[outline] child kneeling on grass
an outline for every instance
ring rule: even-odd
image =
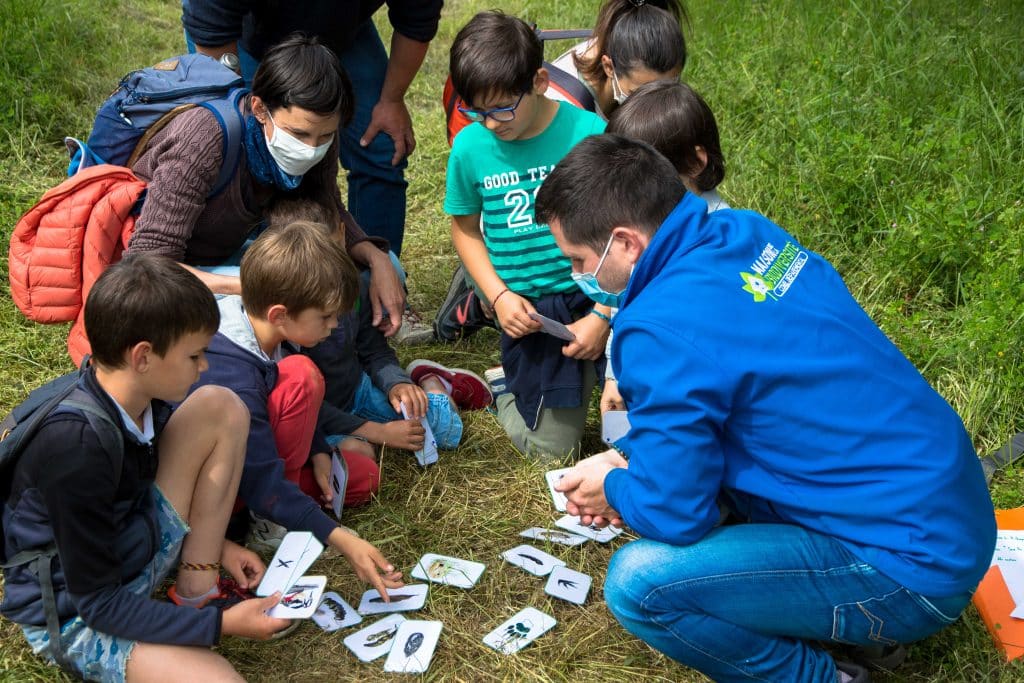
[[[243,255],[240,271],[241,295],[218,298],[222,322],[208,350],[210,368],[195,388],[209,384],[228,387],[237,393],[249,409],[251,417],[239,495],[254,517],[250,545],[272,553],[287,530],[312,532],[321,542],[343,553],[361,579],[375,586],[386,600],[385,587],[401,586],[400,575],[375,547],[338,525],[320,506],[334,499],[330,484],[331,450],[316,425],[324,394],[324,379],[311,360],[303,354],[286,355],[285,341],[304,348],[317,345],[337,324],[339,312],[350,309],[357,290],[357,272],[342,247],[315,224],[299,222],[263,232]],[[366,504],[379,485],[379,471],[373,459],[358,454],[343,452],[350,473],[345,505]]]
[[[355,309],[340,314],[337,326],[324,341],[304,351],[316,364],[324,376],[325,392],[320,418],[328,443],[338,444],[341,450],[375,457],[374,444],[414,451],[423,448],[425,433],[418,419],[426,416],[439,448],[455,449],[461,441],[463,425],[457,409],[476,410],[491,404],[491,393],[485,381],[469,371],[449,368],[426,360],[414,360],[406,371],[401,368],[396,354],[381,331],[373,325],[366,278],[359,277],[360,291]],[[338,222],[325,205],[312,200],[290,199],[277,202],[266,212],[272,227],[299,221],[309,221],[319,225],[323,231],[336,239],[344,239],[344,234],[337,228]],[[404,419],[400,409],[403,403],[410,419]]]
[[[103,273],[90,291],[84,310],[85,329],[94,355],[78,381],[80,404],[91,403],[99,418],[120,430],[124,450],[111,452],[83,409],[62,407],[45,418],[16,463],[3,510],[4,548],[7,558],[2,614],[20,624],[34,652],[87,680],[118,681],[160,676],[201,680],[241,680],[230,663],[210,650],[224,634],[266,639],[290,622],[265,615],[281,595],[240,601],[243,590],[257,586],[265,567],[257,555],[223,538],[242,470],[249,419],[243,403],[227,389],[209,386],[185,396],[206,367],[204,353],[220,317],[212,294],[199,279],[167,258],[133,253]],[[177,581],[171,591],[182,605],[150,598],[152,591],[177,567]],[[38,563],[17,561],[48,546],[57,550]],[[219,568],[227,570],[236,581],[219,578]],[[168,403],[183,401],[173,413]]]

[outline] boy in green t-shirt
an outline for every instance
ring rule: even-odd
[[[448,164],[445,211],[452,215],[452,241],[466,269],[502,329],[502,361],[507,392],[496,391],[495,401],[499,419],[515,445],[523,451],[557,457],[578,449],[591,392],[596,380],[592,361],[603,361],[603,345],[609,332],[607,307],[593,305],[572,281],[570,261],[561,254],[547,226],[534,223],[534,194],[553,167],[584,137],[603,132],[604,123],[597,115],[545,98],[549,75],[543,67],[543,46],[532,29],[522,20],[493,11],[477,14],[458,34],[451,49],[450,68],[453,85],[468,106],[460,109],[474,122],[456,136]],[[576,339],[568,343],[541,331],[541,325],[530,316],[538,313],[566,324]]]

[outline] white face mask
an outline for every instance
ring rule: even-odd
[[[613,67],[612,72],[612,92],[614,101],[621,106],[625,102],[628,96],[622,89],[617,78],[617,75]]]
[[[302,176],[323,159],[333,141],[333,136],[327,143],[315,147],[309,146],[283,130],[274,121],[268,110],[267,115],[273,126],[273,134],[267,142],[268,151],[281,170],[288,175],[297,176]]]

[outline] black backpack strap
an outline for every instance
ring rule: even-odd
[[[542,30],[534,27],[535,33],[541,41],[569,39],[577,39],[588,38],[593,35],[593,31],[589,29],[582,29]]]
[[[547,69],[551,83],[573,100],[579,104],[580,108],[596,113],[597,105],[592,93],[573,75],[549,62],[544,62],[543,66]]]

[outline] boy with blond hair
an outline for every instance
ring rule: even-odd
[[[342,247],[317,224],[299,221],[263,232],[253,243],[240,262],[241,296],[225,296],[217,301],[222,321],[208,351],[210,368],[200,384],[217,384],[233,389],[249,408],[251,419],[239,495],[254,516],[253,540],[264,549],[273,551],[286,531],[311,531],[319,540],[344,554],[362,580],[369,582],[385,596],[385,587],[401,586],[400,576],[375,547],[339,525],[322,510],[321,503],[330,503],[334,495],[329,483],[331,463],[330,449],[316,425],[324,393],[323,376],[307,356],[300,354],[286,355],[285,344],[309,348],[327,338],[338,322],[339,314],[350,309],[358,288],[356,270]],[[378,487],[379,471],[372,459],[353,453],[343,453],[350,471],[346,504],[366,503]]]
[[[533,30],[522,20],[493,11],[478,13],[458,34],[451,49],[450,68],[453,86],[468,106],[461,110],[474,122],[455,137],[448,165],[445,211],[452,216],[452,240],[462,262],[483,299],[490,306],[502,330],[502,369],[489,371],[499,420],[520,451],[560,457],[578,448],[595,379],[593,361],[601,359],[608,332],[608,307],[593,304],[575,287],[570,261],[561,255],[547,226],[534,222],[533,197],[547,174],[581,138],[604,131],[604,123],[596,115],[547,98],[548,73],[543,67],[543,46]],[[548,334],[536,334],[542,326],[530,316],[538,313],[567,325],[576,340],[567,343]]]

